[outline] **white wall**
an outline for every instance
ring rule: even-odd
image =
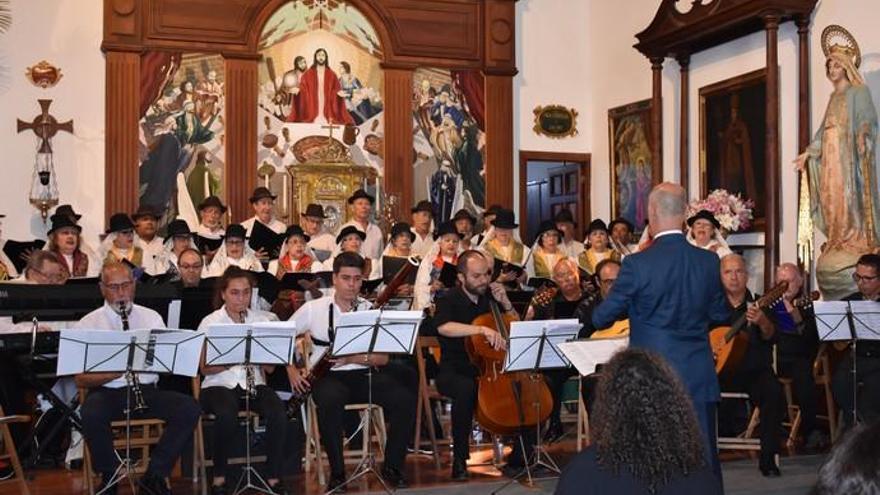
[[[74,135],[60,132],[53,140],[61,203],[72,203],[77,211],[83,215],[84,234],[92,238],[103,229],[104,189],[104,58],[100,48],[102,36],[102,0],[11,0],[13,21],[10,30],[0,36],[0,151],[0,212],[7,215],[3,222],[3,238],[25,240],[44,236],[46,230],[37,211],[28,201],[37,138],[30,131],[16,134],[16,117],[29,122],[40,112],[37,99],[53,99],[49,112],[61,121],[74,120]],[[61,68],[63,77],[55,88],[41,89],[31,84],[24,75],[27,68],[44,59]]]

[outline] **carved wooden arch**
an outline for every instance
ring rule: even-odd
[[[765,209],[767,213],[765,227],[764,266],[765,286],[769,286],[770,277],[779,261],[779,167],[779,97],[780,85],[778,55],[778,28],[782,22],[793,21],[798,25],[799,43],[799,144],[801,150],[809,138],[809,79],[808,32],[810,17],[818,0],[708,0],[693,0],[690,11],[680,12],[675,5],[680,0],[663,0],[650,25],[637,35],[638,42],[634,47],[649,59],[653,71],[652,148],[654,159],[662,161],[662,66],[667,57],[676,57],[681,69],[681,97],[680,140],[681,146],[680,177],[682,185],[687,188],[689,167],[688,157],[689,69],[690,55],[761,30],[766,32],[766,64],[767,76],[765,174],[764,181],[767,191]]]
[[[234,222],[249,217],[250,208],[247,200],[257,180],[253,171],[257,153],[257,72],[259,61],[258,42],[267,21],[286,0],[104,0],[104,36],[101,48],[106,52],[105,139],[105,218],[118,211],[135,211],[138,197],[138,96],[140,88],[140,55],[149,49],[217,53],[225,58],[226,74],[227,198]],[[413,69],[420,66],[481,70],[485,74],[486,138],[486,196],[488,202],[513,205],[513,77],[515,73],[515,0],[345,0],[364,15],[373,26],[382,45],[385,86],[385,190],[400,193],[404,204],[413,202],[411,97]]]

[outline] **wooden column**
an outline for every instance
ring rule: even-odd
[[[256,184],[257,152],[257,142],[258,136],[256,112],[258,84],[257,76],[258,62],[257,57],[241,58],[227,56],[225,60],[226,78],[226,102],[225,109],[226,135],[225,180],[226,200],[231,210],[231,222],[240,222],[252,216],[252,210],[248,200]]]
[[[810,118],[810,85],[809,32],[810,20],[809,16],[796,18],[796,23],[798,35],[798,46],[799,50],[798,67],[798,92],[799,96],[798,103],[798,153],[802,152],[809,144],[811,140],[810,129],[811,125]]]
[[[385,89],[384,170],[384,188],[389,193],[398,193],[400,200],[399,214],[404,217],[397,220],[404,220],[408,217],[407,213],[414,202],[413,165],[413,137],[412,112],[413,70],[408,68],[394,68],[384,67]]]
[[[485,113],[486,151],[486,161],[484,165],[486,189],[486,206],[498,203],[506,208],[514,208],[513,199],[513,175],[514,163],[513,140],[513,75],[497,75],[485,73],[485,95],[486,109]]]
[[[658,166],[659,170],[663,171],[662,138],[663,140],[662,125],[662,73],[664,57],[650,57],[652,72],[652,89],[651,136],[652,158],[653,162]]]
[[[679,162],[680,172],[680,183],[687,191],[689,188],[689,69],[690,55],[684,54],[677,58],[680,68],[680,158]]]
[[[105,127],[106,131],[105,158],[105,222],[113,213],[120,212],[133,213],[138,207],[139,173],[138,134],[140,75],[140,54],[132,51],[118,51],[108,50],[106,54],[105,97]]]
[[[768,14],[763,17],[766,35],[766,64],[767,70],[766,121],[765,178],[765,215],[766,219],[765,232],[764,282],[767,287],[771,281],[771,277],[778,263],[779,219],[779,177],[780,173],[779,144],[779,82],[778,37],[779,17],[774,14]]]

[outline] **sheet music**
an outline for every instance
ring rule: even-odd
[[[629,337],[622,337],[616,338],[589,340],[580,340],[569,342],[559,344],[559,347],[568,359],[577,369],[581,376],[585,376],[594,373],[597,365],[607,363],[616,351],[629,347]]]
[[[820,340],[826,341],[849,340],[853,339],[847,316],[847,310],[850,304],[845,301],[816,301],[813,306],[816,319],[817,329]]]
[[[870,301],[850,301],[850,306],[853,317],[854,328],[856,337],[860,340],[880,340],[880,302]]]
[[[198,374],[205,334],[189,330],[175,329],[154,329],[148,338],[155,338],[153,364],[148,367],[145,362],[144,370],[159,373],[170,373],[183,376],[193,377]],[[145,357],[151,345],[148,339],[146,344]]]
[[[269,364],[286,365],[291,363],[293,355],[296,334],[293,322],[257,322],[245,324],[218,324],[210,325],[207,330],[206,347],[206,365],[237,365],[247,362],[246,355],[247,334],[249,329],[252,335],[250,364]]]
[[[560,344],[576,339],[578,332],[582,326],[578,319],[562,319],[556,320],[516,321],[511,323],[510,334],[504,368],[505,372],[541,369],[564,368],[571,366],[570,362],[559,348]],[[546,336],[544,345],[542,350],[540,343],[542,334]]]
[[[423,317],[422,311],[394,311],[371,310],[342,313],[336,320],[336,335],[333,347],[331,351],[333,356],[344,356],[368,353],[372,345],[372,353],[401,354],[411,354],[415,348],[417,329]]]
[[[169,302],[167,315],[166,324],[168,328],[180,328],[180,319],[182,303],[181,299],[174,299]]]

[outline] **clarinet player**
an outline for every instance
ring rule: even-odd
[[[112,446],[111,421],[123,420],[128,394],[127,388],[131,387],[132,416],[137,419],[158,418],[166,422],[164,433],[154,449],[146,472],[138,483],[140,494],[162,495],[171,494],[167,479],[176,460],[191,437],[201,411],[193,398],[176,392],[161,390],[156,387],[158,375],[145,373],[135,374],[130,384],[122,373],[81,373],[74,378],[78,387],[88,389],[81,411],[83,430],[93,461],[93,467],[103,480],[98,493],[112,495],[117,494],[117,485],[108,486],[120,463]],[[131,329],[153,329],[166,327],[161,316],[153,310],[133,303],[135,291],[135,281],[129,268],[121,263],[109,263],[102,268],[99,285],[104,301],[103,306],[86,315],[76,324],[76,328],[95,330],[124,331]]]

